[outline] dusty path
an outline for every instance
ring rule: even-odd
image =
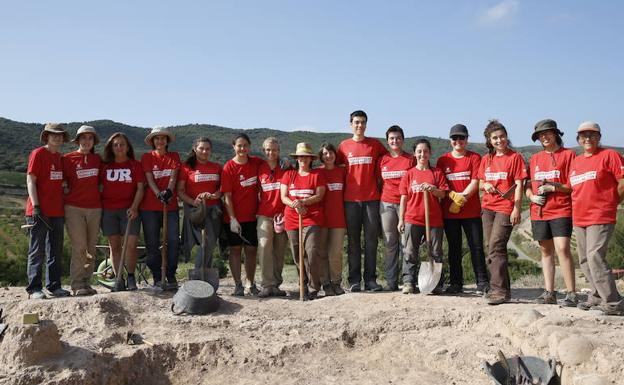
[[[135,293],[102,294],[91,297],[37,301],[24,299],[23,288],[0,289],[0,306],[5,309],[11,327],[0,344],[0,384],[234,384],[307,384],[311,383],[368,384],[491,384],[479,367],[483,360],[494,362],[499,348],[509,356],[520,353],[559,358],[564,361],[564,384],[620,384],[624,374],[624,319],[620,317],[598,317],[576,309],[561,309],[556,306],[529,304],[527,299],[537,295],[539,290],[518,288],[513,290],[514,303],[491,307],[474,295],[450,296],[403,295],[399,293],[358,293],[301,303],[295,299],[276,299],[236,298],[224,294],[221,310],[210,316],[174,316],[169,309],[171,295],[156,295],[147,291]],[[45,322],[38,326],[19,326],[23,312],[38,312]],[[125,338],[127,330],[132,330],[154,344],[126,345]],[[233,288],[226,281],[223,291],[227,293]],[[534,310],[544,315],[539,319]]]

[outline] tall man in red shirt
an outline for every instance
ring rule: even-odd
[[[388,153],[384,146],[376,139],[366,137],[365,132],[367,125],[367,116],[364,111],[358,110],[350,114],[350,123],[353,133],[353,138],[344,140],[339,146],[337,163],[345,165],[347,171],[344,194],[345,202],[345,214],[347,222],[348,248],[348,277],[350,292],[361,292],[361,256],[362,252],[361,241],[361,232],[364,228],[364,268],[363,277],[366,290],[379,291],[383,289],[376,281],[376,256],[380,223],[379,213],[380,195],[378,184],[377,162],[384,155]]]

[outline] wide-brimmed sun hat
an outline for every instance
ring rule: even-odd
[[[168,128],[164,127],[154,127],[151,131],[146,137],[144,141],[146,145],[151,146],[153,145],[152,141],[155,136],[167,136],[168,138],[168,143],[171,143],[175,141],[175,137],[172,132],[170,132]]]
[[[319,156],[318,155],[314,153],[310,144],[305,142],[301,142],[296,145],[296,150],[295,152],[290,154],[290,156],[295,157],[305,156],[312,157],[315,159]]]
[[[59,134],[63,134],[64,142],[65,143],[69,141],[70,135],[65,129],[64,125],[57,123],[46,123],[43,130],[40,135],[40,139],[41,143],[46,144],[47,142],[47,137],[50,133]]]
[[[592,121],[585,121],[578,126],[577,132],[590,131],[596,132],[600,133],[601,131],[599,124]]]
[[[71,141],[75,143],[78,143],[80,135],[87,133],[93,134],[94,138],[94,145],[97,145],[100,141],[99,137],[94,127],[86,125],[82,125],[78,130],[75,136]]]
[[[534,128],[534,132],[531,137],[532,141],[538,140],[540,132],[551,130],[557,132],[559,136],[563,136],[564,134],[560,129],[559,131],[556,121],[549,119],[543,119],[536,123]]]

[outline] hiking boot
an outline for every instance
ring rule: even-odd
[[[383,290],[382,286],[380,285],[375,281],[370,281],[365,284],[365,289],[369,291],[378,292]]]
[[[88,294],[89,295],[93,295],[98,294],[97,290],[96,290],[90,286],[88,285],[83,289],[87,290]]]
[[[399,289],[397,284],[385,284],[383,288],[384,291],[395,292],[393,291],[398,291]]]
[[[279,297],[283,297],[287,295],[286,291],[283,290],[278,287],[274,287],[272,290],[273,297],[274,296]]]
[[[257,287],[255,283],[256,282],[252,282],[248,290],[250,295],[257,296],[260,292],[260,291]]]
[[[39,299],[45,299],[47,298],[44,292],[40,290],[36,291],[35,291],[29,294],[29,298],[38,300]]]
[[[138,288],[136,283],[136,279],[134,275],[129,274],[127,278],[127,290],[132,291],[136,291]]]
[[[402,293],[403,294],[413,294],[414,292],[414,287],[412,283],[407,282],[403,284]]]
[[[597,306],[599,306],[598,304],[588,301],[584,301],[582,302],[578,302],[576,306],[579,309],[585,311],[587,311]]]
[[[567,292],[565,297],[563,300],[559,301],[559,305],[562,307],[576,307],[578,303],[578,299],[576,293],[574,292]]]
[[[322,285],[322,287],[324,292],[324,296],[334,296],[336,295],[333,285],[330,283],[329,283]]]
[[[174,291],[178,289],[178,283],[176,277],[174,276],[175,277],[167,278],[166,290],[169,290]]]
[[[126,285],[124,279],[118,279],[120,280],[116,280],[113,288],[112,291],[115,292],[125,291],[126,289]]]
[[[541,295],[534,300],[535,303],[540,304],[557,304],[556,293],[552,291],[547,291],[545,290]]]
[[[498,294],[493,293],[488,296],[487,300],[487,304],[490,305],[499,305],[505,303],[509,301],[504,294]]]
[[[263,287],[261,291],[259,292],[257,296],[260,298],[267,298],[273,296],[273,288],[271,287]]]
[[[621,306],[615,306],[601,305],[596,305],[591,308],[590,311],[591,314],[601,316],[624,316],[624,308]]]
[[[85,288],[79,288],[81,289],[74,290],[73,296],[87,296],[91,295],[89,290]]]
[[[463,292],[463,288],[462,285],[456,284],[451,284],[446,288],[445,293],[448,294],[458,294]]]
[[[60,287],[48,293],[49,296],[53,298],[67,297],[71,295],[70,292]]]
[[[355,284],[351,284],[349,288],[349,291],[353,293],[362,291],[361,290],[361,286],[360,283],[353,283]]]
[[[337,296],[345,294],[345,290],[342,288],[340,284],[333,284],[333,287],[335,295]]]
[[[306,293],[304,295],[304,301],[306,300],[310,301],[316,299],[318,296],[318,291],[314,290],[315,291],[307,291],[306,289]]]
[[[237,282],[239,283],[236,283],[235,288],[232,295],[235,296],[244,296],[245,292],[244,287],[241,282]]]
[[[154,280],[153,286],[154,288],[158,288],[158,289],[162,288],[162,280]]]

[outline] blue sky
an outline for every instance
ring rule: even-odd
[[[159,2],[150,1],[0,1],[0,117],[31,122],[107,119],[142,126],[208,123],[237,128],[267,127],[283,130],[348,131],[348,113],[359,108],[369,113],[369,135],[380,137],[391,124],[400,124],[408,134],[446,137],[452,124],[462,121],[471,129],[472,140],[482,142],[482,131],[489,118],[499,118],[507,127],[514,144],[528,145],[535,121],[548,117],[557,120],[568,144],[574,145],[574,130],[583,120],[596,120],[603,127],[603,144],[621,145],[624,138],[623,69],[624,57],[624,1],[524,1],[520,0],[428,1],[193,1]]]

